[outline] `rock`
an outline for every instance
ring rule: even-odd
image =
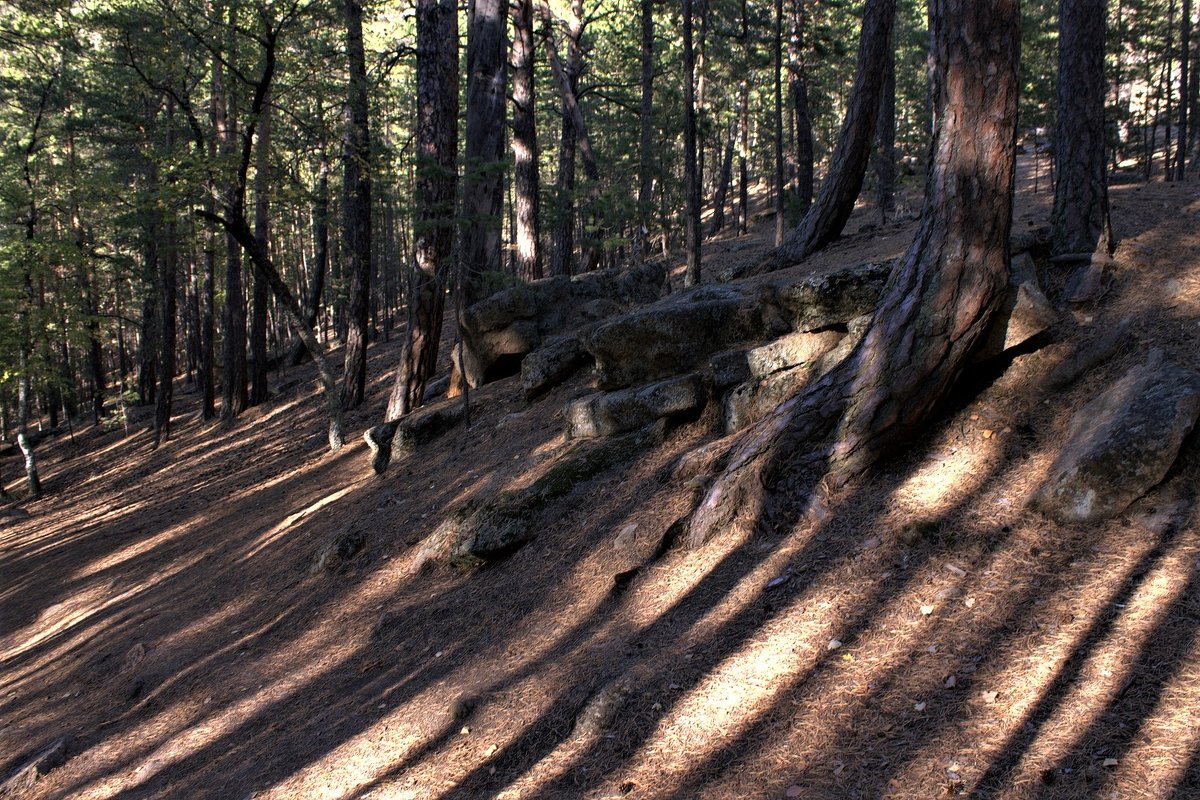
[[[1088,263],[1078,268],[1067,281],[1063,291],[1062,300],[1066,303],[1074,305],[1084,305],[1100,299],[1107,291],[1111,282],[1109,267],[1111,260],[1106,256],[1098,255],[1092,257]]]
[[[723,399],[722,414],[725,432],[731,433],[744,428],[766,416],[778,405],[803,388],[807,384],[823,375],[847,357],[864,334],[871,320],[870,315],[864,315],[851,321],[846,334],[831,332],[805,335],[820,337],[812,351],[816,358],[763,376],[753,376],[730,390]],[[823,348],[832,342],[832,346],[816,355]],[[767,358],[764,363],[772,363]]]
[[[1048,480],[1032,496],[1031,505],[1062,523],[1093,522],[1117,515],[1164,478],[1200,414],[1200,374],[1165,361],[1160,350],[1153,350],[1145,363],[1130,370],[1117,382],[1075,414],[1070,425],[1067,442],[1052,466]]]
[[[617,718],[621,709],[627,701],[632,692],[632,681],[624,676],[606,685],[589,700],[577,717],[573,731],[573,736],[581,738],[597,737],[609,729]]]
[[[523,489],[501,491],[491,497],[471,499],[453,509],[438,527],[418,548],[409,566],[411,572],[419,572],[432,564],[446,564],[464,570],[470,570],[504,557],[536,538],[538,532],[537,517],[549,503],[568,494],[578,485],[612,467],[630,460],[643,450],[661,442],[665,428],[659,423],[636,432],[603,440],[582,441],[575,443],[538,478]]]
[[[0,798],[19,798],[31,793],[40,777],[65,763],[69,755],[69,750],[73,742],[73,737],[67,735],[58,737],[42,748],[29,758],[0,784]]]
[[[747,350],[732,351],[718,355],[710,361],[714,386],[719,390],[745,381],[761,379],[781,370],[812,363],[836,346],[845,334],[839,331],[828,330],[817,333],[804,332],[788,334],[761,346]]]
[[[1028,253],[1023,253],[1011,260],[1009,286],[1004,302],[992,324],[984,341],[973,358],[977,362],[993,358],[1024,343],[1047,330],[1058,320],[1058,314],[1040,288],[1034,263]]]
[[[570,377],[574,372],[591,361],[591,357],[577,336],[558,336],[547,340],[542,346],[527,355],[521,365],[521,382],[527,399],[534,398]]]
[[[373,427],[363,434],[372,454],[372,465],[376,474],[383,474],[395,455],[401,458],[409,456],[421,445],[436,438],[461,423],[465,417],[466,411],[463,401],[455,399],[448,399],[432,405],[422,407],[399,419]]]
[[[444,376],[430,382],[427,386],[422,399],[423,403],[429,403],[437,398],[446,395],[451,380],[449,375],[442,375]]]
[[[541,344],[544,337],[552,333],[566,331],[637,305],[653,302],[662,296],[667,286],[666,265],[661,261],[644,263],[627,271],[609,270],[591,272],[573,277],[557,276],[507,288],[464,310],[460,329],[463,345],[462,372],[469,386],[476,388],[482,384],[517,372],[521,359]]]
[[[698,412],[707,402],[708,394],[705,382],[699,374],[693,373],[646,386],[618,391],[594,394],[572,402],[565,409],[567,439],[582,439],[608,437],[640,428],[657,420]]]
[[[654,305],[597,325],[582,341],[594,358],[600,387],[607,389],[620,388],[682,373],[698,366],[713,353],[747,340],[758,340],[790,330],[773,313],[770,289],[732,285],[712,285],[678,293]]]
[[[809,276],[796,280],[774,283],[783,314],[793,331],[810,331],[845,323],[850,320],[873,311],[893,266],[893,262],[869,262],[840,269],[823,275]]]
[[[1041,257],[1048,255],[1050,247],[1050,230],[1048,226],[1044,226],[1014,233],[1010,237],[1010,255],[1014,257],[1020,254],[1032,253]]]

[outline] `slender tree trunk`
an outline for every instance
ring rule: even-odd
[[[160,295],[158,288],[160,263],[157,241],[160,227],[152,222],[148,227],[144,250],[143,273],[147,287],[142,300],[139,343],[138,380],[138,405],[145,406],[156,404],[156,394],[158,351],[160,344],[159,330],[160,318],[158,303]]]
[[[1095,252],[1111,253],[1113,248],[1107,191],[1104,108],[1105,96],[1104,58],[1105,0],[1060,0],[1060,26],[1058,64],[1058,109],[1054,153],[1057,179],[1051,221],[1052,252],[1056,255],[1079,254],[1083,259]]]
[[[803,52],[803,33],[805,21],[804,0],[791,0],[791,29],[789,39],[789,92],[794,110],[796,131],[797,201],[799,213],[806,214],[812,204],[814,189],[814,140],[808,101],[807,77]]]
[[[366,353],[368,341],[372,262],[371,223],[371,164],[368,109],[368,94],[362,26],[363,8],[361,0],[344,0],[343,7],[346,29],[346,44],[349,66],[349,84],[343,140],[343,248],[345,269],[350,278],[347,335],[341,401],[344,408],[353,409],[363,402],[366,385]]]
[[[226,262],[225,267],[225,303],[223,323],[223,359],[222,418],[228,421],[240,415],[248,406],[246,346],[247,342],[246,315],[243,288],[241,247],[231,233],[226,230],[225,241]],[[235,158],[237,148],[236,121],[231,112],[232,105],[229,98],[222,68],[214,64],[213,75],[213,101],[217,111],[215,135],[220,144],[221,156],[227,159]],[[222,191],[228,195],[235,190],[227,185]]]
[[[683,60],[685,167],[686,200],[685,225],[687,258],[684,279],[684,287],[696,286],[701,280],[700,188],[697,167],[696,114],[695,103],[695,69],[693,47],[692,0],[683,0]]]
[[[164,244],[159,260],[160,272],[158,282],[159,300],[158,304],[160,341],[158,367],[158,387],[155,404],[155,417],[153,433],[153,444],[156,448],[161,441],[170,439],[170,423],[173,401],[173,387],[176,370],[176,303],[178,264],[178,251],[177,228],[175,221],[169,221],[163,226]]]
[[[252,300],[252,312],[249,331],[250,365],[248,404],[253,407],[269,400],[268,384],[267,342],[268,310],[271,294],[266,277],[255,271],[254,276]],[[259,117],[255,147],[255,174],[254,235],[259,248],[270,254],[272,246],[270,228],[270,190],[271,108],[268,103]]]
[[[894,210],[894,199],[896,172],[895,159],[895,142],[896,130],[895,107],[896,93],[895,70],[895,50],[891,49],[887,55],[884,83],[876,135],[876,148],[874,154],[874,168],[877,184],[877,201],[881,223],[886,223]]]
[[[908,252],[891,275],[864,338],[846,360],[811,387],[782,403],[772,414],[727,443],[720,475],[705,493],[690,520],[688,539],[694,547],[725,530],[742,511],[761,521],[767,499],[764,488],[798,476],[812,487],[818,479],[836,487],[903,445],[943,401],[984,336],[1002,300],[1007,278],[1013,188],[1018,81],[1019,17],[1017,0],[932,0],[932,80],[937,122],[921,227]]]
[[[783,53],[783,0],[775,0],[774,11],[773,55],[774,59],[773,107],[775,172],[775,227],[774,244],[777,248],[782,245],[784,239],[786,206],[784,172],[782,71]]]
[[[640,263],[648,253],[649,243],[649,220],[653,189],[652,148],[654,53],[654,25],[652,0],[640,0],[641,36],[641,99],[639,115],[639,143],[638,164],[639,185],[637,201],[637,225],[632,246],[634,261]]]
[[[748,81],[743,80],[739,86],[738,152],[739,190],[737,212],[737,231],[739,236],[746,235],[748,231],[749,211],[749,174],[748,170],[749,144],[748,98],[749,94]]]
[[[556,276],[568,276],[574,272],[575,195],[577,134],[566,96],[560,89],[560,111],[561,123],[555,191],[555,221],[552,237],[550,274]],[[572,97],[577,83],[578,70],[581,65],[581,56],[572,36],[568,38],[568,56],[565,68],[560,68],[563,77],[551,72],[557,84],[565,80],[569,83]],[[547,39],[546,46],[548,53],[552,53],[551,68],[558,60],[555,45]]]
[[[735,138],[737,133],[738,112],[736,112],[729,124],[724,149],[718,181],[713,203],[713,213],[707,233],[710,238],[723,229],[725,222],[725,208],[729,188],[732,181],[732,170]]]
[[[1191,16],[1191,0],[1183,0],[1180,32],[1180,64],[1181,68],[1179,106],[1179,128],[1176,152],[1177,162],[1175,171],[1177,179],[1181,181],[1186,180],[1189,126],[1190,84],[1190,39],[1192,23]]]
[[[503,207],[506,79],[506,38],[507,0],[469,0],[468,11],[465,163],[463,177],[463,227],[458,291],[462,292],[462,304],[469,305],[478,300],[481,273],[502,270],[500,246]]]
[[[846,114],[829,170],[816,201],[797,227],[787,234],[783,243],[762,263],[746,271],[747,273],[771,271],[800,261],[823,248],[839,236],[852,211],[861,189],[873,143],[884,80],[884,65],[891,48],[891,35],[895,14],[895,0],[867,0],[861,32],[855,79]]]
[[[416,260],[409,299],[410,317],[406,339],[384,422],[391,422],[420,406],[428,379],[434,374],[444,310],[444,288],[453,256],[453,217],[456,188],[455,165],[457,146],[458,84],[458,29],[455,3],[450,0],[417,0],[417,109],[416,132],[417,174],[415,185],[414,247]]]
[[[543,275],[540,241],[539,151],[536,133],[536,102],[534,66],[533,0],[515,0],[510,5],[514,35],[511,47],[513,78],[512,105],[512,147],[514,159],[513,185],[515,226],[515,272],[526,281],[540,279]]]

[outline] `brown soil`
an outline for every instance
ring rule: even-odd
[[[1101,304],[1066,315],[1055,344],[1016,358],[1003,375],[984,376],[902,457],[805,514],[782,509],[753,536],[730,535],[694,553],[671,549],[618,593],[610,592],[629,539],[652,543],[687,504],[686,490],[668,479],[674,461],[706,437],[700,426],[683,427],[638,463],[600,476],[541,514],[539,538],[497,565],[470,575],[408,572],[410,553],[456,500],[519,483],[560,449],[563,400],[588,390],[581,379],[526,407],[512,378],[476,394],[470,429],[458,429],[376,478],[360,438],[331,456],[310,367],[280,377],[294,386],[231,426],[195,422],[195,394],[183,385],[174,439],[151,451],[143,417],[126,431],[87,429],[42,445],[46,498],[21,504],[31,517],[0,521],[0,780],[34,750],[63,733],[75,736],[69,761],[37,782],[38,798],[659,798],[1200,797],[1200,530],[1194,505],[1200,459],[1195,440],[1166,484],[1108,525],[1065,528],[1024,509],[1023,500],[1044,473],[1073,411],[1155,345],[1182,364],[1200,369],[1200,187],[1156,184],[1113,188],[1120,270]],[[1130,315],[1134,333],[1115,358],[1048,403],[1032,403],[1030,390],[1077,339]],[[863,232],[875,212],[864,207],[847,237],[804,268],[897,256],[912,237],[912,219]],[[379,420],[396,351],[396,341],[372,346],[370,402],[347,420],[355,435]],[[614,685],[616,717],[605,734],[573,735],[574,719],[596,693]],[[745,246],[727,234],[708,246],[707,269],[762,252],[762,225]],[[346,531],[365,534],[366,548],[346,561],[313,571],[319,552]],[[1016,225],[1042,224],[1048,199],[1023,183]],[[20,492],[12,459],[4,465],[10,491]]]

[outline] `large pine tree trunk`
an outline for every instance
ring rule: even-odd
[[[165,247],[160,259],[160,274],[158,282],[159,302],[159,329],[160,335],[159,358],[157,371],[159,384],[155,404],[155,414],[153,434],[153,443],[155,447],[162,441],[170,438],[170,420],[172,412],[174,379],[176,370],[176,301],[178,266],[178,247],[176,222],[172,221],[164,225]]]
[[[268,323],[268,308],[271,293],[266,277],[254,271],[249,335],[250,357],[249,393],[248,402],[251,407],[268,401],[267,331]],[[265,252],[270,252],[270,188],[271,110],[268,104],[259,119],[255,146],[254,207],[254,234],[259,247]]]
[[[1190,40],[1192,23],[1191,16],[1191,0],[1183,0],[1181,22],[1180,72],[1179,125],[1176,153],[1176,178],[1181,181],[1186,180],[1189,121],[1190,89]]]
[[[343,249],[345,270],[350,276],[350,299],[341,400],[344,409],[353,409],[363,401],[366,384],[366,352],[368,340],[371,274],[372,270],[370,152],[368,109],[368,94],[362,26],[363,9],[361,0],[345,0],[343,7],[346,30],[346,44],[349,68],[349,84],[343,140]]]
[[[1019,23],[1018,0],[935,0],[931,3],[933,83],[937,123],[921,227],[907,253],[889,279],[866,335],[848,358],[809,389],[783,402],[772,414],[729,442],[721,473],[707,491],[690,519],[689,542],[698,546],[734,521],[741,511],[760,517],[768,487],[797,472],[838,486],[904,444],[946,396],[983,337],[1002,299],[1007,273],[1013,190],[1018,80]]]
[[[1084,260],[1097,251],[1107,253],[1113,250],[1107,190],[1104,111],[1106,83],[1104,73],[1105,0],[1060,0],[1060,26],[1058,60],[1058,102],[1054,152],[1057,180],[1051,220],[1052,251],[1054,255],[1077,255]]]
[[[506,62],[506,0],[469,0],[468,20],[465,152],[463,183],[463,227],[459,284],[463,305],[469,305],[477,301],[481,272],[500,272],[502,267],[500,247],[503,198],[503,163],[505,141]]]
[[[774,244],[777,248],[783,243],[786,224],[785,219],[786,204],[784,154],[783,103],[782,83],[784,42],[783,41],[783,0],[775,0],[774,7],[773,59],[773,118],[775,227]]]
[[[876,137],[876,148],[873,156],[877,187],[877,203],[881,221],[886,223],[894,210],[894,198],[896,174],[895,155],[896,122],[895,115],[896,84],[895,73],[895,49],[889,51],[885,68],[884,89],[882,95]]]
[[[653,186],[652,159],[653,86],[654,66],[654,25],[652,0],[640,0],[641,38],[641,98],[639,114],[639,141],[638,164],[639,186],[637,200],[637,225],[633,239],[633,257],[636,263],[642,261],[648,251],[650,205]]]
[[[695,68],[693,47],[692,0],[683,0],[683,62],[685,165],[686,204],[685,217],[686,252],[686,265],[684,277],[684,287],[698,285],[701,279],[700,178],[698,173],[695,92]]]
[[[840,235],[859,195],[870,157],[884,82],[886,60],[891,49],[891,36],[895,15],[895,0],[867,0],[860,37],[855,79],[844,121],[830,166],[817,198],[798,226],[788,233],[783,242],[764,262],[745,272],[752,273],[766,272],[796,263],[825,247]]]
[[[246,316],[243,288],[241,247],[231,233],[226,230],[225,243],[226,260],[225,269],[225,305],[224,312],[222,418],[228,421],[240,415],[248,406],[246,345],[247,341]],[[230,106],[223,70],[214,64],[213,75],[213,102],[217,109],[217,123],[215,135],[219,142],[222,158],[233,159],[237,149],[236,121],[230,112]],[[222,187],[227,195],[234,191],[231,187]]]
[[[713,214],[706,235],[710,237],[722,230],[725,224],[725,209],[729,189],[732,182],[732,172],[734,149],[734,143],[737,127],[737,112],[729,123],[717,186],[713,202]]]
[[[540,244],[539,153],[536,132],[536,102],[534,72],[534,41],[532,0],[515,0],[510,5],[514,33],[511,49],[513,76],[512,103],[512,146],[514,158],[513,177],[513,201],[515,220],[515,267],[517,274],[525,280],[539,279],[543,275]]]
[[[814,142],[808,97],[807,79],[803,54],[804,0],[791,0],[789,48],[789,92],[794,112],[796,132],[797,204],[799,213],[806,214],[812,204],[814,189]]]
[[[414,248],[416,264],[409,301],[410,315],[407,336],[384,421],[392,421],[420,406],[428,379],[434,374],[444,312],[444,289],[452,257],[456,172],[458,93],[458,30],[455,3],[450,0],[417,0],[417,96],[416,147],[418,163],[415,190]]]

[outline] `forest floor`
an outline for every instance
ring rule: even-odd
[[[1200,798],[1200,526],[1195,504],[1200,468],[1196,436],[1165,484],[1108,524],[1064,528],[1026,509],[1023,500],[1045,474],[1072,412],[1156,346],[1180,364],[1200,369],[1200,183],[1115,186],[1112,190],[1119,265],[1112,288],[1097,305],[1067,313],[1048,347],[1017,357],[1002,375],[982,377],[904,454],[829,500],[824,513],[780,513],[753,535],[730,534],[697,551],[669,550],[619,594],[611,593],[617,536],[656,537],[683,509],[688,496],[668,478],[675,459],[708,436],[699,426],[684,427],[632,466],[602,474],[542,512],[538,538],[494,567],[471,574],[408,572],[412,550],[457,499],[519,482],[563,447],[561,405],[587,390],[582,376],[529,406],[512,378],[475,392],[472,421],[376,477],[359,434],[381,417],[399,340],[372,345],[370,401],[349,417],[350,445],[331,455],[311,366],[278,376],[279,395],[230,426],[197,422],[194,390],[181,384],[173,439],[152,451],[143,414],[127,431],[87,428],[41,446],[45,498],[19,504],[30,516],[0,518],[0,780],[48,741],[70,734],[69,760],[36,783],[36,798],[416,798],[662,798]],[[1067,338],[1104,328],[1132,316],[1132,334],[1116,356],[1050,402],[1037,403],[1031,389],[1068,348]],[[912,237],[913,219],[873,227],[874,210],[862,208],[844,238],[804,268],[900,256]],[[763,219],[746,240],[723,235],[706,247],[706,270],[764,252],[771,222]],[[600,688],[615,685],[616,720],[599,737],[573,734],[574,718]],[[313,568],[323,547],[348,530],[365,534],[365,549],[334,568]],[[1049,197],[1022,181],[1015,226],[1044,225]],[[12,460],[4,465],[10,491],[21,492]]]

